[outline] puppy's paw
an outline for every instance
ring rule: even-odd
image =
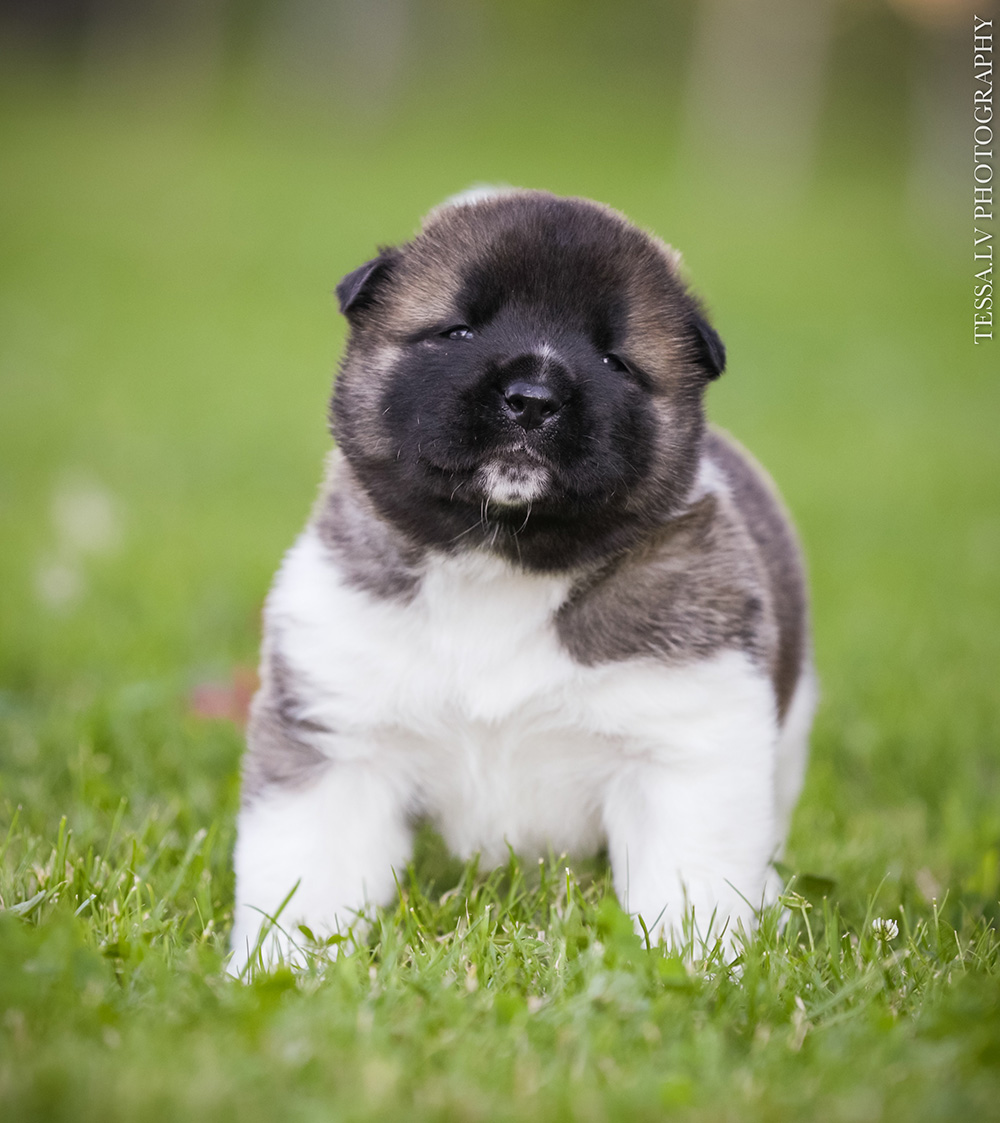
[[[235,928],[232,939],[232,953],[225,971],[232,977],[249,982],[259,975],[269,973],[284,967],[297,972],[320,967],[340,955],[350,953],[364,942],[370,927],[369,920],[361,915],[350,927],[331,932],[327,927],[316,931],[304,924],[297,924],[286,927],[267,918],[258,930],[248,926]]]
[[[731,891],[716,897],[703,894],[696,900],[684,891],[676,907],[665,907],[654,913],[652,909],[647,912],[641,910],[632,914],[636,932],[647,946],[665,945],[691,965],[721,958],[728,965],[741,956],[747,943],[752,937],[759,913],[748,901]]]

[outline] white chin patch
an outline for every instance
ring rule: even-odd
[[[493,463],[485,465],[478,470],[476,481],[480,489],[492,503],[511,506],[518,506],[530,504],[544,493],[549,483],[549,472],[547,468],[531,465],[514,465]]]

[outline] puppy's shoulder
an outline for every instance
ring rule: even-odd
[[[810,659],[808,596],[804,560],[792,521],[773,481],[753,456],[729,435],[710,429],[705,435],[703,457],[718,475],[728,495],[731,516],[743,529],[755,550],[769,599],[777,633],[769,664],[776,691],[779,715],[784,718],[798,682]]]
[[[666,522],[645,544],[580,582],[556,618],[561,640],[576,660],[587,665],[646,656],[672,663],[686,663],[709,658],[724,650],[740,650],[766,669],[771,664],[777,639],[772,597],[765,566],[739,506],[727,469],[714,454],[716,438],[714,433],[704,442],[697,478],[685,509]]]

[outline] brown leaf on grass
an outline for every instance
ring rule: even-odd
[[[245,666],[237,666],[233,670],[228,681],[199,683],[191,692],[189,700],[189,712],[197,717],[208,720],[228,720],[242,728],[246,725],[250,703],[258,685],[258,677],[255,669]]]

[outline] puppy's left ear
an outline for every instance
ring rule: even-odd
[[[726,349],[720,337],[700,311],[695,311],[689,322],[695,359],[704,370],[710,379],[714,379],[724,372],[726,361]]]
[[[378,287],[391,271],[399,256],[399,252],[391,249],[382,249],[377,257],[365,263],[345,276],[335,288],[341,312],[348,317],[373,303]]]

